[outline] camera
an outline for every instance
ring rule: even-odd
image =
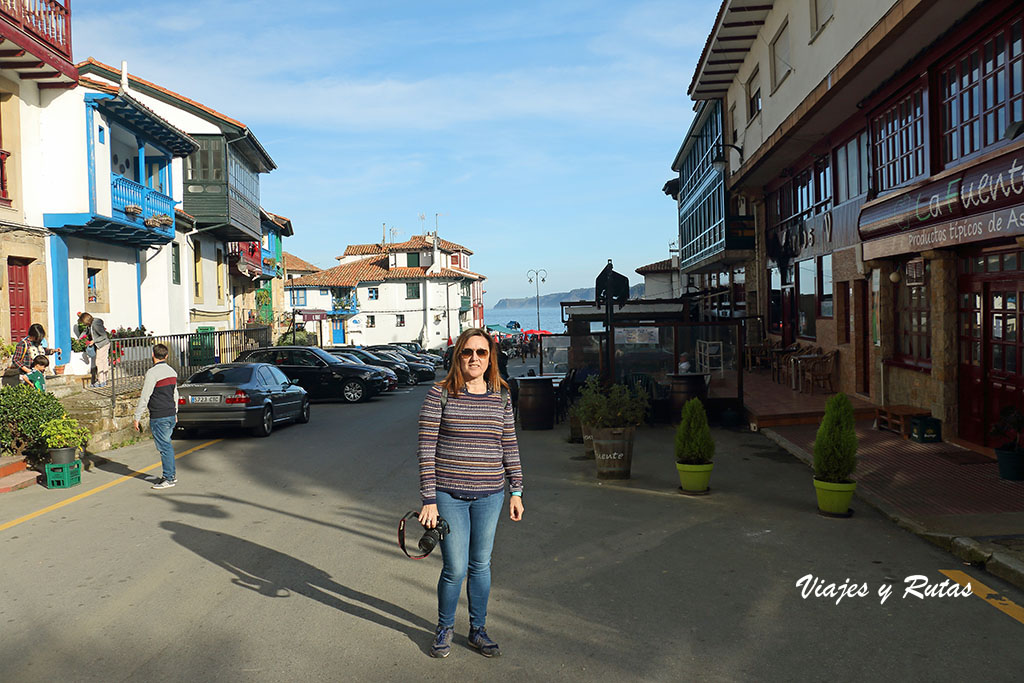
[[[439,542],[445,538],[450,532],[450,528],[446,520],[439,516],[435,528],[424,528],[424,532],[417,545],[422,554],[416,556],[410,555],[405,546],[405,527],[407,520],[418,518],[418,512],[410,511],[400,520],[398,530],[398,540],[399,546],[407,556],[413,559],[423,559],[433,551]]]

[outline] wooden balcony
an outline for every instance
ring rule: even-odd
[[[33,68],[38,70],[19,72],[19,78],[40,81],[63,76],[77,81],[77,71],[72,61],[71,22],[70,0],[0,0],[0,36],[24,52],[42,61],[42,64],[26,63],[23,68]]]

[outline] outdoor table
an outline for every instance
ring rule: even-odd
[[[800,379],[800,375],[804,363],[819,359],[824,358],[825,354],[806,354],[797,356],[791,357],[790,362],[792,366],[791,371],[791,388],[794,390],[800,390],[802,386]]]

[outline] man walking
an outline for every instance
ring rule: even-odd
[[[146,372],[143,388],[134,413],[134,428],[141,433],[140,423],[144,410],[148,407],[150,418],[150,426],[156,446],[162,460],[162,477],[153,484],[152,489],[164,489],[176,486],[175,455],[171,439],[176,422],[178,397],[176,372],[166,362],[169,352],[166,345],[157,343],[153,348],[153,367]]]

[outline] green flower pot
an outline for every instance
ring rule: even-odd
[[[813,481],[816,491],[819,510],[824,513],[834,515],[846,515],[849,510],[849,506],[857,483],[839,483],[827,482],[814,479]]]
[[[684,492],[697,493],[706,492],[709,488],[709,483],[711,474],[713,467],[713,463],[705,464],[686,464],[677,462],[677,469],[680,480],[681,488]]]

